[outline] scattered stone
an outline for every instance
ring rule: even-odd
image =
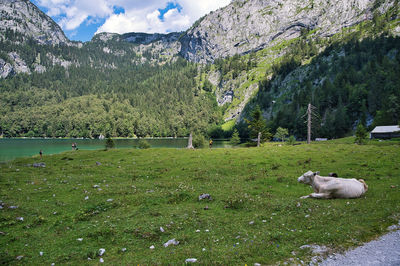
[[[299,202],[298,201],[296,207],[299,207],[297,208],[301,207],[301,203]]]
[[[204,248],[201,250],[204,252],[207,250]]]
[[[397,187],[395,185],[391,185],[392,190],[393,189]]]
[[[204,208],[204,210],[209,210],[209,208],[207,204]]]
[[[46,166],[46,164],[42,162],[40,163],[35,163],[34,162],[33,167],[38,168],[42,167],[43,168],[47,167]]]
[[[16,257],[17,260],[21,260],[24,256],[21,255],[19,256]]]
[[[107,199],[107,202],[112,202],[114,200],[112,199]]]
[[[20,221],[24,221],[24,218],[22,217],[17,217],[16,220]]]
[[[86,195],[85,200],[88,200],[90,198],[87,196]]]
[[[254,221],[250,221],[249,224],[249,225],[253,225],[254,223]]]
[[[43,256],[43,252],[41,250],[39,253],[40,256]]]
[[[99,256],[101,256],[105,253],[105,249],[104,248],[100,248],[99,251]]]
[[[328,252],[328,248],[326,246],[312,245],[304,245],[299,248],[301,249],[311,249],[313,254],[320,255],[324,254]]]
[[[19,207],[17,206],[9,206],[9,209],[17,209]]]
[[[164,233],[165,231],[162,226],[161,228],[160,226],[160,231]]]
[[[197,228],[196,232],[200,232],[199,228],[198,230]]]
[[[99,188],[101,186],[97,185],[93,185],[93,188]]]
[[[307,218],[311,216],[307,214],[306,216],[305,214],[305,218]]]
[[[100,258],[99,261],[100,263],[104,263],[104,259],[102,258]]]
[[[263,223],[266,223],[268,221],[266,220],[262,220]]]
[[[126,252],[127,248],[122,248],[121,250],[122,252]]]
[[[151,246],[150,247],[151,250],[155,249],[155,246],[153,245]]]
[[[96,162],[96,165],[99,166],[102,164],[100,162]]]
[[[0,235],[7,235],[5,234],[7,233],[0,231]]]
[[[262,265],[258,263],[254,263],[254,266],[260,266]]]
[[[83,238],[79,238],[76,240],[82,242],[83,240]]]
[[[197,261],[197,259],[195,258],[189,258],[184,261],[187,263],[196,263]]]
[[[205,232],[209,232],[209,229],[206,229]]]
[[[178,245],[179,243],[180,242],[174,239],[172,239],[163,244],[165,246],[163,247],[168,247],[170,245]]]
[[[212,199],[211,195],[209,194],[202,194],[199,196],[199,200],[207,199],[211,201]]]

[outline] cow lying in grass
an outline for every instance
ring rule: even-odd
[[[367,192],[368,187],[362,178],[358,180],[354,179],[348,179],[332,177],[324,177],[319,175],[319,172],[308,171],[298,178],[298,182],[306,184],[311,185],[315,192],[309,195],[300,197],[303,199],[306,198],[327,198],[325,199],[334,198],[356,198],[361,196]]]

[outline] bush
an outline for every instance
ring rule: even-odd
[[[115,147],[115,143],[114,140],[109,137],[106,139],[105,148],[107,149],[111,149]]]
[[[193,138],[192,143],[195,149],[196,148],[202,148],[206,145],[206,141],[203,135],[199,134],[195,134],[194,136],[193,134]]]
[[[142,139],[140,140],[139,140],[138,144],[138,148],[141,149],[147,149],[151,147],[151,146],[146,140]]]
[[[292,134],[287,140],[286,144],[289,145],[294,145],[296,141],[296,139]]]
[[[355,136],[356,134],[355,143],[361,145],[366,143],[367,136],[367,132],[363,125],[360,123],[359,123],[356,129]]]

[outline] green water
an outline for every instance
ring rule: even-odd
[[[91,139],[10,139],[4,138],[0,140],[0,162],[8,161],[22,157],[29,157],[35,155],[39,155],[39,151],[42,150],[44,155],[55,154],[72,150],[72,143],[76,143],[79,150],[93,150],[104,149],[105,145],[105,140]],[[145,139],[150,144],[152,148],[185,148],[187,145],[187,139],[181,138],[174,139],[170,138],[163,139]],[[115,139],[116,148],[132,148],[138,145],[138,139]],[[224,140],[215,140],[213,143],[213,148],[229,147],[228,141]]]

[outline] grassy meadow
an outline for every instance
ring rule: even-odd
[[[101,151],[73,151],[50,156],[26,158],[0,164],[0,264],[69,264],[73,265],[98,264],[102,258],[107,265],[160,264],[184,264],[186,259],[195,257],[200,264],[242,265],[306,262],[313,256],[310,250],[299,247],[306,244],[326,245],[332,252],[340,251],[372,239],[386,232],[388,226],[400,220],[400,147],[397,142],[390,145],[364,145],[324,143],[320,144],[290,146],[271,144],[258,148],[217,149],[188,150],[184,149],[151,149],[147,150],[129,149]],[[299,198],[312,192],[310,187],[297,183],[297,177],[309,170],[320,171],[323,176],[333,171],[346,178],[364,178],[370,189],[363,198],[356,199],[319,200]],[[162,246],[171,238],[180,241],[178,245]],[[213,200],[199,200],[199,195],[209,193]],[[47,167],[33,167],[32,164],[44,162]],[[99,251],[102,247],[106,252],[100,257]]]

